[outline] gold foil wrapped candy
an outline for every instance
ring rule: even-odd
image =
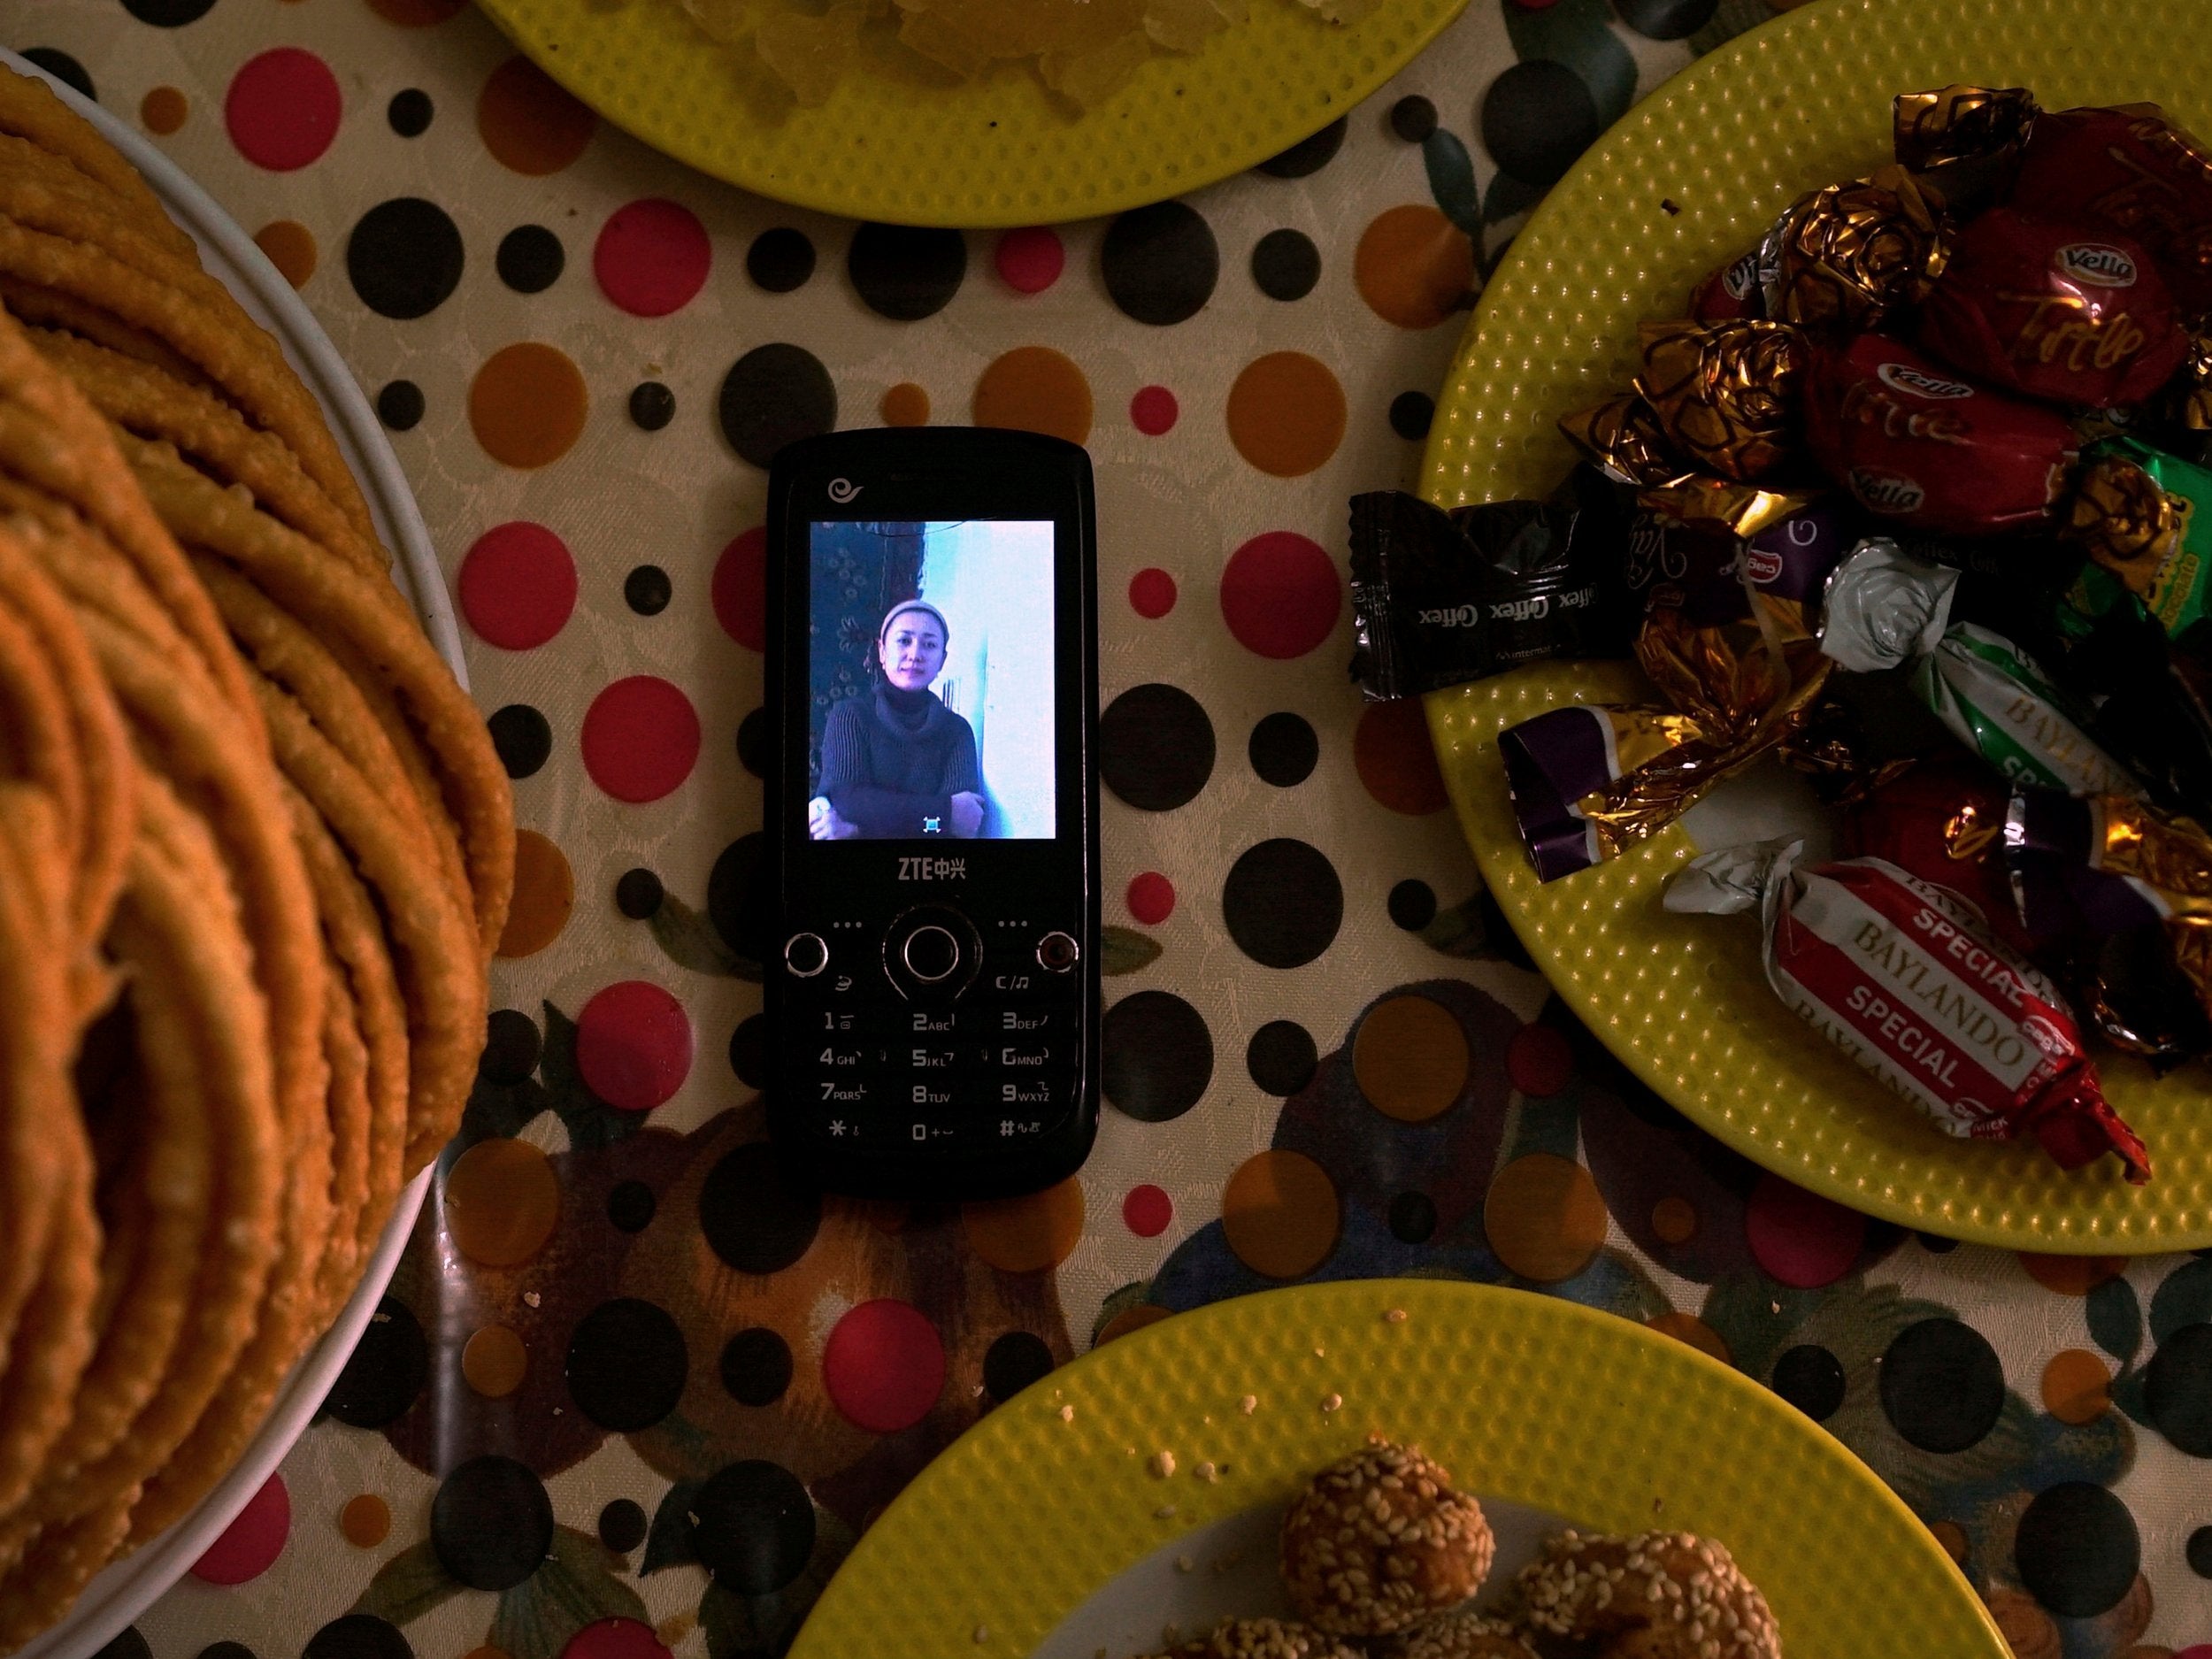
[[[1733,319],[1709,324],[1684,320],[1644,323],[1640,329],[1643,367],[1634,384],[1673,449],[1687,460],[1732,480],[1752,480],[1772,470],[1794,451],[1793,430],[1809,353],[1801,334],[1786,325],[1758,319]]]
[[[2016,157],[2025,142],[2039,108],[2032,93],[2024,88],[1993,88],[1956,83],[1936,90],[1898,95],[1893,103],[1894,156],[1900,165],[1916,173],[1939,170],[1955,162]]]
[[[1859,180],[1824,188],[1803,197],[1776,223],[1761,249],[1762,273],[1767,288],[1767,315],[1786,322],[1854,334],[1880,329],[1893,313],[1919,303],[1945,265],[1947,222],[1941,208],[1901,166],[1888,165]]]
[[[2096,563],[2120,577],[2139,597],[2149,598],[2156,577],[2179,544],[2188,505],[2162,488],[2141,465],[2120,456],[2106,456],[2085,467],[2070,505],[2067,529],[2070,537],[2085,547]]]
[[[1674,453],[1658,418],[1643,398],[1630,393],[1561,419],[1559,427],[1579,454],[1620,482],[1648,487],[1671,484],[1686,476],[1688,469]]]
[[[2212,431],[2212,317],[2205,317],[2188,328],[2189,349],[2165,395],[2169,416],[2178,425],[2194,431]]]

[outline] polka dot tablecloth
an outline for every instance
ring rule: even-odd
[[[1252,174],[1109,221],[984,235],[849,224],[743,196],[641,150],[567,98],[457,0],[16,0],[7,38],[150,134],[254,232],[356,368],[420,495],[470,635],[471,669],[526,826],[481,1079],[397,1279],[317,1424],[225,1540],[115,1647],[116,1659],[731,1659],[780,1651],[857,1536],[921,1465],[981,1414],[1090,1347],[1211,1300],[1303,1279],[1424,1273],[1536,1287],[1643,1321],[1741,1368],[1834,1432],[1898,1489],[1963,1565],[2023,1659],[2212,1659],[2212,1261],[2018,1258],[1877,1225],[1749,1167],[1640,1088],[1548,1000],[1477,886],[1413,706],[1363,707],[1346,680],[1345,498],[1411,481],[1439,384],[1475,291],[1531,204],[1642,90],[1768,12],[1768,0],[1482,0],[1376,99]],[[791,1186],[763,1138],[760,843],[764,464],[785,441],[838,426],[935,421],[1027,426],[1089,444],[1100,477],[1108,1001],[1103,1130],[1081,1176],[1035,1198],[964,1207],[849,1203]]]

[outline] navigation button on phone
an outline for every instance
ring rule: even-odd
[[[962,954],[961,942],[948,928],[929,923],[915,929],[908,934],[902,947],[902,959],[907,970],[923,983],[934,985],[950,977],[960,966]]]
[[[808,979],[819,975],[828,964],[829,952],[826,943],[818,934],[804,932],[793,935],[785,947],[784,956],[787,967],[796,978]]]
[[[1038,943],[1036,954],[1040,965],[1053,973],[1064,973],[1074,967],[1080,958],[1080,949],[1076,940],[1065,932],[1054,931],[1045,934]]]

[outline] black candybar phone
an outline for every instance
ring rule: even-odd
[[[964,1200],[1037,1190],[1069,1176],[1087,1156],[1097,1126],[1100,928],[1094,528],[1090,463],[1082,448],[1050,437],[1004,430],[929,427],[836,433],[789,444],[772,461],[768,510],[768,703],[781,751],[768,783],[765,817],[779,924],[764,988],[772,1048],[768,1105],[773,1139],[826,1189],[864,1196]]]

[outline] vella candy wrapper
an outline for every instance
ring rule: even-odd
[[[2081,108],[2037,114],[2022,152],[2012,198],[2015,204],[2050,218],[2128,235],[2147,247],[2159,261],[2178,302],[2192,314],[2212,308],[2212,158],[2198,140],[2171,122],[2155,104],[2138,104],[2108,108]]]
[[[2131,1184],[2149,1180],[2149,1153],[2105,1100],[2070,1009],[2053,983],[1993,939],[1965,900],[1879,858],[1862,857],[1803,867],[1800,841],[1726,849],[1694,860],[1669,887],[1663,902],[1673,912],[1723,914],[1758,909],[1764,926],[1766,976],[1787,1005],[1885,1085],[1918,1108],[1947,1134],[2001,1141],[2031,1134],[2063,1169],[2081,1168],[2108,1151],[2118,1156]]]

